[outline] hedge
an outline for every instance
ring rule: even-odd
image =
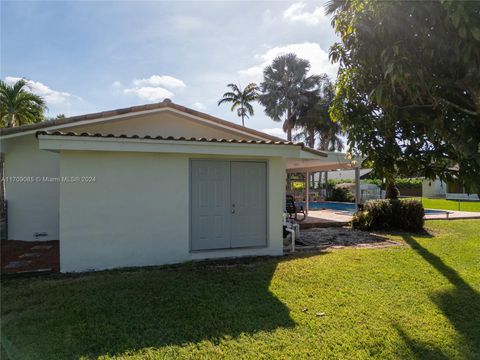
[[[417,200],[387,200],[371,200],[366,202],[363,210],[356,213],[353,218],[352,223],[353,228],[367,231],[372,230],[403,230],[407,231],[418,232],[422,230],[424,225],[424,211],[423,204]]]

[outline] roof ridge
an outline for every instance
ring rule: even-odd
[[[263,132],[239,125],[234,123],[184,106],[173,103],[170,99],[166,99],[161,102],[157,103],[141,105],[93,113],[84,114],[61,119],[51,120],[46,120],[38,123],[19,126],[11,128],[4,128],[0,129],[0,135],[8,135],[18,133],[71,124],[82,121],[99,119],[139,112],[166,108],[170,108],[202,119],[208,121],[240,131],[242,131],[254,136],[269,139],[275,141],[283,141],[285,140]]]

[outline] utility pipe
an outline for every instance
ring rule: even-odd
[[[288,228],[284,229],[291,234],[291,242],[292,240],[291,249],[292,253],[295,252],[295,229],[286,227]]]

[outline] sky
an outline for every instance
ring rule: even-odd
[[[328,50],[337,39],[321,2],[256,1],[65,1],[1,1],[1,36],[0,77],[9,83],[21,78],[27,78],[32,91],[44,97],[49,108],[47,116],[53,117],[61,113],[69,116],[157,102],[169,97],[176,103],[240,124],[241,121],[228,105],[218,107],[217,103],[231,82],[244,86],[251,82],[261,83],[263,68],[279,55],[292,52],[311,61],[311,74],[326,73],[334,79],[338,68],[328,60]],[[285,137],[281,129],[281,124],[270,119],[263,113],[263,106],[256,104],[254,117],[246,120],[246,126],[275,135]]]

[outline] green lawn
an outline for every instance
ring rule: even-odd
[[[86,358],[159,359],[182,358],[209,359],[221,358],[244,359],[304,358],[337,359],[480,359],[480,220],[426,222],[432,235],[412,236],[405,234],[391,237],[405,242],[404,246],[373,249],[348,249],[277,259],[250,259],[240,263],[190,264],[175,267],[114,271],[86,275],[20,279],[3,281],[1,295],[3,360],[7,352],[12,359],[71,359]]]
[[[474,212],[480,212],[480,201],[462,201],[460,202],[451,200],[441,199],[436,199],[421,197],[423,198],[414,198],[421,200],[423,204],[426,209],[456,210]]]

